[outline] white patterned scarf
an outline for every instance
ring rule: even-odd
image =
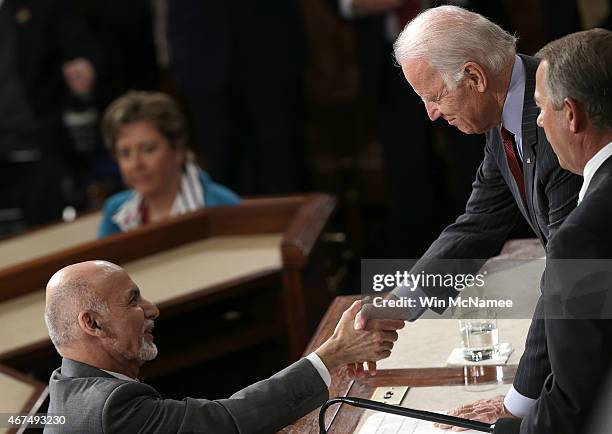
[[[170,216],[177,216],[192,211],[196,210],[205,206],[203,187],[200,181],[199,172],[199,167],[193,163],[189,162],[185,164],[181,181],[181,187],[175,198],[170,212]],[[141,213],[143,196],[135,190],[133,196],[122,205],[112,217],[112,221],[118,225],[122,232],[137,228],[142,224],[142,217]]]

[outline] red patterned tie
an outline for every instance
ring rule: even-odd
[[[406,24],[420,13],[421,9],[421,4],[420,0],[404,0],[403,6],[397,9],[396,13],[398,21],[400,31],[404,28]]]
[[[501,125],[500,132],[509,168],[516,182],[522,197],[525,202],[526,196],[525,185],[521,165],[517,157],[515,149],[515,144],[514,135],[507,130]]]

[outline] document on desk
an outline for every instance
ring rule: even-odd
[[[395,415],[383,413],[371,413],[360,427],[355,433],[358,434],[444,434],[450,432],[435,428],[431,422]],[[479,434],[477,431],[469,430],[467,431],[462,431],[462,434]]]

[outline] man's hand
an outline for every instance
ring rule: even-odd
[[[490,399],[482,399],[470,404],[464,405],[457,408],[448,413],[450,415],[491,424],[495,423],[499,418],[506,417],[516,417],[507,411],[504,405],[504,396],[501,395]],[[433,425],[438,429],[457,431],[463,431],[467,429],[437,423]]]
[[[404,326],[404,322],[400,320],[390,320],[384,322],[384,329],[372,327],[365,330],[355,330],[354,321],[361,307],[361,301],[355,301],[343,314],[332,336],[315,351],[330,372],[344,365],[358,361],[360,365],[365,361],[377,361],[389,356],[394,343],[398,337],[396,330],[400,329]]]
[[[95,69],[91,61],[85,58],[78,58],[67,62],[62,65],[62,71],[66,84],[73,93],[80,96],[89,94],[93,90],[93,86],[95,81],[96,75]]]
[[[364,15],[378,15],[386,13],[395,10],[399,8],[404,4],[404,0],[352,0],[352,9],[355,14],[363,16]]]
[[[375,307],[371,302],[370,298],[368,297],[362,301],[362,308],[355,317],[354,326],[355,330],[377,330],[386,331],[399,321],[403,322],[408,319],[406,308]],[[346,375],[350,378],[362,378],[367,374],[362,363],[351,363],[346,366]],[[367,372],[371,375],[376,375],[376,361],[366,359],[368,368]],[[398,299],[393,293],[388,293],[384,299]]]

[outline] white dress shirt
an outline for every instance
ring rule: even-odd
[[[116,378],[128,381],[137,382],[140,380],[132,378],[120,373],[115,372],[102,369],[101,370],[115,377]]]
[[[599,168],[612,154],[612,142],[610,142],[596,153],[586,164],[584,168],[583,175],[584,177],[582,187],[579,193],[578,200],[579,205],[582,200],[583,200],[589,185],[594,175]]]

